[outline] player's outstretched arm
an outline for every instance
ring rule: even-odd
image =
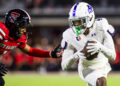
[[[33,48],[26,44],[27,45],[23,48],[20,48],[21,50],[31,56],[39,57],[43,58],[41,57],[46,58],[50,57],[55,58],[60,58],[61,56],[61,54],[58,55],[59,51],[58,53],[59,47],[58,46],[52,51],[48,51],[42,50],[35,48]]]

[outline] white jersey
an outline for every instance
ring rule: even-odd
[[[70,66],[75,62],[68,62],[72,60],[69,59],[72,59],[72,55],[74,54],[74,50],[79,50],[81,51],[84,47],[87,41],[89,41],[89,39],[95,39],[105,46],[107,48],[112,50],[113,52],[113,54],[115,54],[115,50],[113,40],[110,34],[109,35],[111,27],[110,26],[105,18],[98,18],[100,19],[96,19],[95,23],[94,23],[92,28],[90,28],[90,31],[88,35],[81,34],[79,37],[76,37],[76,34],[72,28],[68,28],[65,32],[64,30],[63,37],[63,39],[61,43],[61,46],[65,49],[63,53],[62,60],[62,68],[64,69],[68,69],[66,68]],[[97,69],[105,67],[105,64],[108,71],[110,71],[110,66],[108,62],[108,57],[106,56],[101,52],[100,51],[97,57],[98,58],[92,59],[94,60],[80,59],[79,62],[79,67],[82,68],[86,68],[86,67],[88,68]],[[114,32],[113,30],[112,33]]]

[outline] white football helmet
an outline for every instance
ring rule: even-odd
[[[83,2],[79,2],[74,5],[73,6],[70,10],[69,15],[69,19],[68,19],[70,23],[70,26],[77,34],[78,37],[79,35],[84,33],[86,29],[91,27],[93,25],[95,18],[95,16],[94,11],[92,6],[87,3]],[[81,25],[77,26],[75,26],[73,22],[75,21],[80,21],[81,23]]]

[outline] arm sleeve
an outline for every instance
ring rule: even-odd
[[[103,30],[104,34],[103,32],[104,38],[102,45],[103,44],[101,47],[101,52],[110,60],[115,60],[116,56],[114,44],[111,34],[115,32],[114,31],[113,25],[112,27],[108,22],[106,18],[102,18],[101,23],[100,25],[102,29],[100,30]]]
[[[50,51],[46,51],[35,48],[33,48],[29,46],[29,48],[27,52],[25,51],[28,55],[37,57],[46,58],[50,57]],[[25,48],[27,44],[26,45],[27,40],[26,39],[26,35],[23,35],[23,39],[25,39],[20,41],[20,45],[18,46],[20,49],[24,49]]]
[[[35,48],[30,47],[29,53],[28,51],[27,53],[28,55],[37,57],[46,58],[50,57],[50,53],[49,55],[50,51],[46,51]]]
[[[71,67],[74,62],[76,61],[73,57],[74,49],[71,45],[66,42],[65,41],[64,43],[62,39],[62,44],[61,43],[62,47],[65,43],[66,48],[64,48],[64,52],[63,52],[61,66],[62,66],[62,70],[65,70]],[[67,44],[66,45],[66,43],[67,43]]]
[[[116,56],[115,48],[113,40],[111,36],[108,32],[105,32],[105,35],[103,45],[105,46],[102,46],[101,51],[107,58],[111,60],[115,60]]]

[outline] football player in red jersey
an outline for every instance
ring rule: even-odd
[[[60,48],[59,50],[59,46],[58,46],[52,51],[46,51],[35,48],[30,47],[27,43],[26,45],[26,37],[27,39],[26,29],[30,24],[31,23],[31,19],[29,15],[25,10],[17,9],[13,9],[9,11],[6,15],[5,19],[5,23],[0,22],[0,56],[4,55],[5,54],[9,51],[17,47],[29,55],[37,57],[41,57],[46,58],[48,57],[57,58],[61,57],[61,55],[58,55]],[[7,71],[5,65],[1,63],[0,66],[0,86],[4,86],[4,81],[2,77],[2,76],[6,74]]]

